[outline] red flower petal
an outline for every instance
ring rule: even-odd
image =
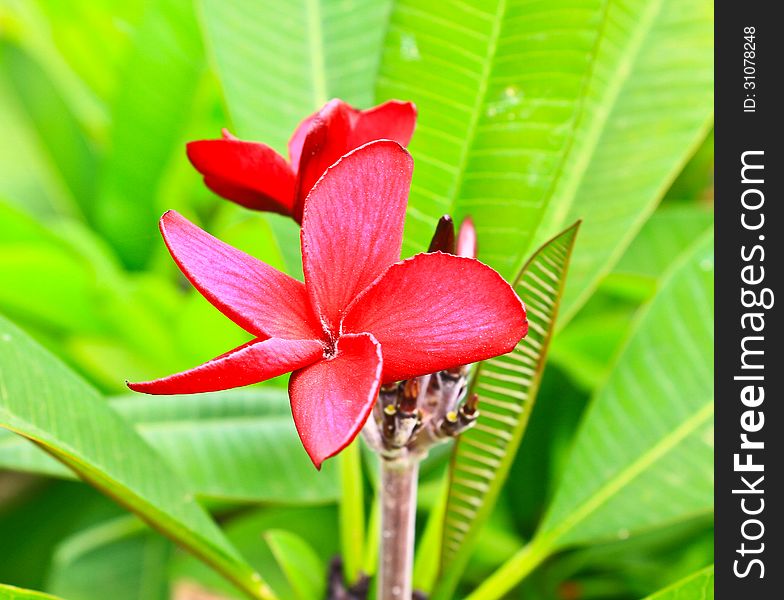
[[[377,139],[389,139],[395,141],[404,146],[408,146],[414,131],[417,114],[415,105],[410,102],[404,102],[396,100],[392,100],[364,111],[354,111],[355,115],[350,142],[354,148]]]
[[[325,172],[330,167],[345,154],[358,146],[349,147],[349,141],[351,122],[348,105],[339,100],[332,100],[316,114],[305,120],[292,137],[290,148],[292,159],[296,156],[296,144],[302,139],[298,163],[291,162],[297,174],[296,191],[296,202],[293,210],[294,218],[300,222],[305,199],[315,183]],[[308,127],[304,136],[300,130]]]
[[[315,120],[324,109],[323,108],[304,119],[298,126],[288,143],[289,160],[294,170],[298,171],[301,157],[302,147],[307,136],[313,126]]]
[[[174,211],[169,211],[160,219],[160,228],[167,246],[181,270],[201,294],[219,310],[238,325],[257,336],[290,339],[318,339],[324,336],[322,330],[312,314],[304,284],[213,237]]]
[[[324,460],[336,454],[350,443],[361,429],[368,417],[377,397],[382,369],[382,357],[380,345],[368,334],[341,336],[337,343],[337,355],[333,358],[321,361],[293,373],[289,383],[289,391],[294,421],[304,446],[315,466],[319,468]]]
[[[264,144],[239,140],[224,131],[224,139],[195,141],[187,144],[187,155],[193,165],[204,177],[205,184],[215,193],[248,208],[276,212],[289,216],[293,211],[296,178],[291,166],[271,148]]]
[[[411,102],[390,101],[364,111],[358,110],[337,98],[329,102],[318,112],[304,120],[296,130],[289,143],[289,151],[292,166],[297,171],[297,203],[294,209],[294,219],[301,221],[302,205],[306,196],[323,173],[343,155],[369,142],[381,139],[389,139],[405,146],[411,140],[416,120],[416,109]]]
[[[510,352],[528,330],[524,306],[509,284],[489,267],[475,260],[440,253],[419,255],[394,265],[350,307],[342,326],[344,332],[351,333],[365,331],[371,333],[381,345],[384,353],[384,382],[395,381],[475,362]]]
[[[273,338],[265,340],[254,340],[227,353],[190,370],[152,381],[137,383],[128,383],[128,387],[134,391],[152,394],[185,394],[216,391],[239,387],[263,381],[309,365],[323,357],[324,348],[322,342],[315,340],[285,340]]]
[[[352,300],[392,264],[399,260],[407,197],[413,166],[411,155],[397,143],[389,141],[376,141],[361,147],[345,156],[327,171],[308,196],[303,219],[302,236],[303,262],[306,286],[313,305],[325,325],[335,332],[343,312]]]

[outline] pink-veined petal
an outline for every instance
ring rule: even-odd
[[[413,103],[395,100],[391,100],[382,104],[364,111],[355,111],[352,128],[350,142],[355,148],[376,139],[391,139],[406,147],[410,141],[414,131],[417,115],[416,107]]]
[[[324,460],[336,454],[350,443],[361,429],[368,417],[377,398],[382,370],[382,353],[379,344],[368,334],[342,336],[338,339],[336,357],[320,361],[293,373],[288,384],[294,422],[307,453],[318,469]]]
[[[319,340],[285,340],[273,338],[264,340],[254,340],[229,352],[190,370],[148,382],[128,383],[128,387],[135,391],[150,394],[185,394],[207,392],[229,389],[248,385],[269,379],[302,368],[323,358],[324,345]]]
[[[321,111],[317,111],[304,119],[298,126],[289,140],[288,144],[289,160],[295,172],[299,170],[300,161],[303,145],[306,138],[316,119]]]
[[[333,99],[320,110],[304,120],[296,130],[289,143],[289,153],[292,165],[297,174],[297,191],[293,215],[295,219],[301,222],[302,209],[305,197],[322,174],[343,155],[369,142],[382,139],[395,141],[404,146],[411,140],[416,120],[416,108],[412,103],[392,100],[366,110],[359,110],[338,99]]]
[[[351,120],[351,107],[341,100],[331,100],[317,113],[304,121],[293,137],[290,149],[292,156],[296,154],[296,145],[302,140],[297,163],[291,162],[297,174],[295,200],[292,216],[301,223],[305,199],[315,183],[325,172],[330,167],[345,154],[357,146],[349,147]]]
[[[239,140],[224,130],[223,139],[195,141],[187,144],[187,155],[192,164],[204,177],[204,182],[212,191],[221,196],[251,209],[276,212],[289,216],[293,211],[296,180],[295,173],[286,160],[265,144]]]
[[[324,335],[312,312],[304,284],[215,238],[174,211],[167,211],[160,220],[160,228],[167,246],[178,266],[198,291],[219,310],[238,325],[256,336],[290,339],[317,339]]]
[[[313,188],[306,202],[301,233],[304,271],[307,290],[313,305],[323,323],[335,333],[344,311],[352,300],[392,264],[399,260],[406,205],[413,165],[410,154],[397,143],[390,141],[376,141],[352,151],[330,168]]]
[[[394,265],[350,307],[341,327],[345,333],[370,332],[381,345],[384,356],[384,382],[395,381],[472,363],[510,352],[527,332],[527,320],[524,306],[511,287],[497,272],[476,260],[439,253],[418,255]]]

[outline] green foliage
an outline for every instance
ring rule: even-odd
[[[646,600],[713,600],[714,594],[714,567],[710,566],[676,583],[669,587],[646,598]]]
[[[249,212],[214,197],[189,165],[182,145],[190,139],[218,136],[221,126],[284,151],[296,124],[333,96],[362,108],[393,97],[416,102],[420,114],[411,149],[416,165],[403,249],[404,257],[426,248],[438,216],[473,217],[478,228],[480,257],[511,280],[532,260],[517,290],[530,309],[531,335],[515,353],[476,367],[483,418],[455,449],[443,446],[422,464],[415,582],[438,597],[498,598],[508,588],[532,600],[550,600],[577,583],[587,597],[637,599],[711,562],[711,346],[712,98],[712,5],[706,0],[292,0],[69,0],[0,0],[0,128],[9,142],[0,146],[0,314],[0,347],[0,424],[0,496],[0,581],[76,600],[158,598],[201,589],[240,599],[240,592],[211,569],[216,567],[252,595],[296,600],[323,596],[327,561],[341,552],[349,579],[375,568],[378,513],[368,503],[375,474],[356,446],[316,472],[305,455],[292,423],[283,378],[246,391],[168,398],[127,396],[124,383],[186,369],[249,339],[184,282],[160,241],[155,220],[167,208],[180,210],[216,236],[301,279],[298,226],[287,218]],[[711,582],[709,569],[651,596],[657,600],[707,600]],[[580,218],[582,222],[563,291],[565,265],[550,247],[531,259],[537,247]],[[563,293],[557,331],[540,304],[547,281]],[[77,475],[139,517],[110,511]],[[0,599],[48,597],[0,586]],[[193,496],[208,502],[221,518],[218,528]],[[448,454],[462,482],[448,487]],[[466,458],[466,449],[479,442],[480,465]],[[493,408],[511,397],[523,413]],[[159,531],[205,561],[180,553]],[[250,590],[261,572],[270,591]]]
[[[478,227],[480,258],[511,278],[523,263],[570,144],[601,21],[601,0],[536,1],[496,0],[489,2],[447,3],[435,1],[402,0],[394,4],[377,87],[378,100],[395,97],[413,99],[420,112],[411,150],[416,161],[403,254],[425,250],[436,221],[444,212],[460,218],[470,214]]]
[[[601,36],[597,44],[590,79],[586,87],[582,111],[569,153],[565,160],[538,239],[542,239],[555,227],[581,217],[584,221],[564,299],[564,317],[569,318],[589,297],[600,277],[609,272],[666,191],[668,186],[705,136],[712,120],[713,42],[712,4],[703,0],[611,0],[606,5]]]
[[[104,404],[97,393],[18,329],[0,316],[0,363],[4,368],[0,378],[0,426],[29,439],[97,488],[205,560],[258,598],[267,597],[260,579],[243,561],[185,487],[156,454],[121,418]],[[134,456],[131,464],[126,459],[128,455]]]
[[[513,0],[459,5],[405,1],[395,3],[378,84],[379,98],[401,96],[415,100],[421,112],[412,150],[417,163],[409,214],[405,251],[423,250],[433,223],[441,213],[470,214],[479,227],[481,257],[510,277],[539,243],[577,219],[585,220],[565,300],[568,318],[589,296],[601,276],[613,266],[706,131],[712,115],[712,15],[710,3],[700,0],[686,2],[637,0],[606,2],[517,2]]]
[[[29,590],[22,589],[17,587],[0,584],[0,600],[59,600],[51,595]]]
[[[223,502],[270,502],[300,504],[315,504],[332,502],[339,496],[335,464],[325,464],[323,476],[314,470],[302,447],[291,419],[287,393],[281,389],[259,389],[255,391],[233,391],[215,394],[201,394],[182,397],[149,397],[125,396],[112,399],[109,404],[156,450],[200,497]],[[72,476],[70,471],[41,450],[8,432],[0,431],[0,467],[59,476]]]
[[[266,540],[279,565],[284,573],[293,592],[292,599],[297,600],[309,600],[323,597],[326,590],[326,582],[324,575],[326,568],[322,561],[308,543],[300,537],[290,532],[283,530],[270,530],[265,535]],[[281,598],[287,598],[281,594]]]
[[[117,600],[165,600],[168,596],[168,567],[173,548],[167,540],[147,530],[141,522],[131,516],[123,516],[88,527],[64,540],[57,548],[49,578],[49,588],[55,593],[70,600],[99,600],[109,598]]]

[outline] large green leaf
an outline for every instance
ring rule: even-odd
[[[482,362],[478,367],[469,392],[479,394],[481,411],[476,425],[459,437],[454,449],[450,473],[450,483],[444,520],[443,545],[441,563],[441,578],[433,598],[450,598],[473,548],[473,543],[489,516],[505,481],[533,408],[568,269],[569,260],[579,227],[578,222],[547,243],[532,256],[513,283],[513,287],[526,304],[529,323],[529,333],[511,353]]]
[[[517,554],[470,596],[471,600],[498,599],[555,550],[566,546],[626,537],[634,533],[709,512],[713,505],[713,359],[713,236],[703,236],[673,266],[657,294],[639,318],[607,382],[599,389],[578,431],[569,462],[545,518],[531,543]]]
[[[288,504],[327,503],[338,499],[337,464],[328,461],[321,472],[316,471],[305,453],[294,427],[286,390],[275,388],[258,388],[253,390],[182,396],[123,396],[111,400],[110,405],[158,451],[198,495],[212,499],[236,502],[270,502]],[[67,477],[69,471],[34,446],[8,433],[0,432],[0,467]]]
[[[662,205],[646,223],[610,274],[605,277],[591,302],[555,337],[549,359],[589,390],[593,390],[606,379],[620,343],[624,340],[631,325],[630,314],[641,303],[648,300],[655,294],[662,276],[675,259],[711,227],[713,219],[712,212],[703,207],[692,205]]]
[[[573,133],[573,143],[549,202],[548,211],[537,235],[539,240],[578,218],[584,220],[564,298],[564,316],[567,320],[591,294],[599,278],[611,269],[705,135],[711,123],[713,106],[713,3],[706,0],[609,0],[578,126]]]
[[[714,596],[714,568],[712,564],[711,566],[699,571],[648,597],[644,600],[713,600]]]
[[[713,222],[713,213],[709,208],[696,205],[663,205],[648,220],[612,271],[611,277],[630,276],[658,280],[677,257],[710,228]]]
[[[204,28],[214,56],[230,113],[237,133],[242,136],[262,140],[282,152],[297,123],[332,97],[339,97],[363,108],[371,103],[373,86],[390,0],[368,0],[361,2],[345,2],[338,0],[294,0],[283,2],[272,0],[201,0]]]
[[[458,218],[471,214],[478,228],[480,257],[510,278],[517,272],[529,248],[572,139],[601,19],[601,0],[499,0],[481,1],[401,0],[395,3],[385,45],[377,90],[378,100],[394,97],[415,101],[420,113],[411,149],[416,162],[404,242],[404,255],[426,249],[437,219],[446,212]]]
[[[0,584],[0,600],[58,600],[56,597],[46,594],[40,592],[23,589],[17,587]]]
[[[94,390],[4,318],[0,316],[0,426],[29,439],[72,469],[83,479],[217,569],[252,597],[267,598],[271,596],[261,579],[239,556],[204,510],[196,503],[191,492],[161,458],[123,419],[108,407]]]
[[[404,244],[407,253],[424,249],[440,213],[472,214],[477,224],[481,257],[509,277],[536,246],[572,221],[585,220],[564,302],[567,318],[589,297],[599,277],[613,265],[706,132],[712,113],[712,7],[708,0],[612,0],[592,2],[566,0],[467,2],[401,0],[394,7],[377,89],[380,98],[395,96],[415,100],[421,112],[411,149],[417,162]]]
[[[110,149],[101,178],[98,200],[91,215],[97,227],[112,244],[128,267],[139,268],[146,263],[158,238],[156,225],[159,215],[156,198],[162,176],[180,142],[205,65],[205,58],[192,1],[156,0],[150,6],[135,35],[133,48],[122,71],[123,75],[111,109],[112,129],[110,136]]]

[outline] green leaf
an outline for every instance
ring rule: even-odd
[[[123,396],[111,400],[110,406],[137,430],[201,497],[232,502],[268,502],[288,504],[317,504],[335,501],[339,496],[337,477],[338,465],[326,462],[321,473],[315,470],[302,447],[291,418],[289,402],[285,389],[259,387],[252,390],[180,396]],[[61,476],[68,476],[68,471],[36,448],[15,436],[0,431],[0,467]]]
[[[125,264],[138,269],[146,263],[159,236],[156,225],[159,214],[156,195],[168,163],[176,149],[184,153],[184,148],[177,148],[206,65],[197,22],[192,3],[175,0],[156,0],[150,7],[135,35],[133,48],[122,72],[121,89],[116,96],[111,112],[113,128],[110,135],[110,151],[103,168],[98,201],[94,207],[92,216],[97,227],[116,249]]]
[[[450,473],[450,484],[445,514],[440,580],[433,598],[450,598],[470,556],[477,534],[481,531],[495,504],[526,428],[536,397],[569,265],[569,261],[579,226],[578,222],[547,243],[535,253],[520,272],[513,285],[518,294],[526,303],[529,325],[529,333],[511,353],[480,363],[468,393],[479,394],[480,415],[475,426],[460,436],[455,445]]]
[[[474,216],[479,236],[480,257],[509,277],[537,245],[577,219],[584,219],[583,233],[575,251],[573,273],[563,302],[566,319],[589,297],[599,278],[610,270],[707,131],[712,115],[712,7],[706,0],[613,0],[602,2],[496,0],[492,2],[463,2],[458,4],[402,0],[394,6],[377,88],[379,98],[400,97],[416,101],[420,116],[411,149],[417,163],[404,242],[406,254],[425,248],[437,218],[444,213]]]
[[[120,3],[109,0],[73,0],[65,4],[57,0],[35,0],[45,18],[45,33],[55,47],[53,51],[57,53],[99,97],[105,100],[114,96],[119,86],[118,67],[126,56],[137,25],[144,12],[145,0],[128,0]]]
[[[713,4],[706,0],[609,0],[577,128],[573,133],[573,143],[549,202],[547,213],[537,234],[539,240],[578,218],[584,220],[563,302],[564,324],[592,293],[599,279],[611,269],[707,133],[712,120],[713,100]]]
[[[293,592],[293,600],[311,600],[324,597],[326,585],[326,566],[310,545],[298,535],[284,530],[268,530],[264,536],[274,556],[286,577]]]
[[[73,210],[69,195],[63,188],[60,178],[38,143],[37,136],[29,124],[23,109],[19,104],[17,97],[6,77],[0,71],[0,129],[8,139],[13,139],[15,143],[0,145],[0,197],[5,201],[10,202],[29,213],[39,215],[48,215],[66,212]]]
[[[40,592],[22,589],[17,587],[0,584],[0,600],[59,600],[54,596],[49,595]]]
[[[204,30],[212,49],[231,117],[238,136],[262,140],[282,152],[298,123],[334,96],[364,108],[371,103],[373,86],[390,0],[370,0],[359,3],[324,0],[294,0],[286,2],[271,0],[201,0]]]
[[[569,461],[552,502],[532,542],[509,561],[471,595],[471,600],[499,599],[552,552],[566,546],[621,538],[713,510],[713,322],[713,234],[703,237],[675,263],[663,281],[659,293],[640,315],[609,379],[596,394],[578,432]]]
[[[225,525],[226,535],[255,568],[264,573],[270,586],[276,591],[283,590],[289,595],[293,594],[287,577],[266,540],[264,533],[273,530],[285,530],[296,535],[309,544],[323,561],[340,553],[336,509],[331,507],[270,507],[244,513],[227,520]],[[174,580],[192,580],[220,597],[237,598],[236,592],[228,587],[226,583],[191,557],[182,555],[175,560],[172,570]],[[326,580],[326,572],[321,573]]]
[[[620,343],[624,340],[630,327],[632,311],[655,294],[661,279],[667,269],[681,253],[710,228],[713,220],[712,212],[700,206],[684,204],[680,205],[662,205],[646,223],[611,273],[604,278],[598,291],[584,308],[555,339],[550,352],[550,359],[588,390],[593,390],[606,379]]]
[[[646,600],[713,600],[714,596],[714,568],[713,565],[697,572],[654,594],[647,597]]]
[[[218,570],[253,598],[270,598],[271,594],[260,578],[239,556],[204,510],[196,503],[191,492],[126,422],[106,405],[95,391],[4,318],[0,318],[0,425],[31,440],[77,473],[80,477]]]
[[[601,0],[503,0],[456,2],[433,0],[401,0],[395,3],[387,36],[377,89],[378,100],[396,97],[416,102],[419,112],[417,128],[410,147],[416,163],[407,218],[404,255],[425,250],[438,218],[446,212],[458,219],[470,214],[478,227],[480,257],[509,278],[515,275],[526,257],[573,136],[601,19]]]
[[[37,136],[39,144],[46,152],[51,164],[70,193],[76,205],[80,206],[83,214],[88,215],[94,193],[94,178],[97,160],[92,145],[80,123],[65,100],[38,63],[22,49],[10,43],[0,41],[0,67],[16,92],[19,104],[24,110]]]
[[[67,538],[58,547],[53,560],[47,588],[65,598],[76,600],[104,600],[108,598],[115,600],[166,600],[169,596],[168,568],[173,546],[167,540],[151,532],[136,517],[122,516],[87,528]]]
[[[364,490],[363,486],[360,441],[356,440],[344,449],[336,459],[341,489],[339,509],[340,536],[344,575],[347,580],[353,583],[359,577],[364,552],[365,528]]]
[[[667,205],[657,210],[645,224],[613,270],[612,275],[629,275],[649,278],[659,280],[671,263],[698,238],[710,228],[713,222],[713,213],[709,208],[696,205]]]

